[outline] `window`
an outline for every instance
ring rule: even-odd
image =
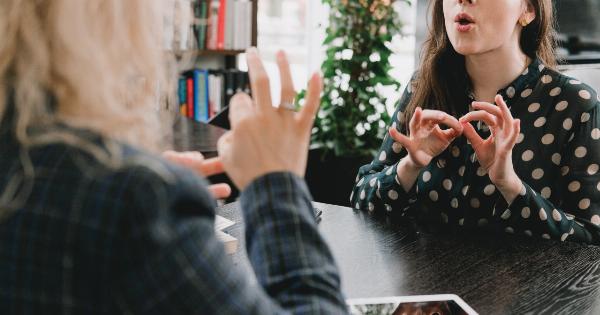
[[[321,45],[324,38],[324,26],[327,22],[328,16],[328,9],[318,0],[260,0],[258,11],[258,47],[270,77],[274,103],[279,103],[279,76],[275,60],[276,52],[281,49],[285,50],[289,58],[296,90],[305,89],[307,79],[311,73],[319,69],[324,57],[324,50]],[[415,26],[416,6],[408,6],[403,2],[397,4],[397,9],[404,23],[404,36],[395,38],[391,45],[394,52],[391,62],[394,68],[391,73],[402,85],[402,91],[414,71],[415,39]],[[384,92],[388,99],[387,105],[389,111],[393,111],[395,105],[402,92],[387,88]],[[240,66],[246,70],[245,60],[241,57]]]

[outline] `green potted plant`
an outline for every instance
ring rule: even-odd
[[[313,130],[306,180],[316,201],[347,206],[356,174],[360,166],[370,162],[378,149],[386,132],[391,119],[386,110],[386,97],[379,92],[384,85],[399,88],[399,84],[388,74],[391,68],[389,58],[392,52],[388,46],[393,37],[401,32],[401,24],[398,15],[393,6],[394,2],[407,0],[322,0],[330,9],[328,26],[323,44],[326,48],[326,58],[321,67],[324,78],[324,92],[320,109]],[[302,99],[303,93],[298,97]]]

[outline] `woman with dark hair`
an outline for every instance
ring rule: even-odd
[[[476,228],[553,239],[600,244],[600,98],[590,87],[555,71],[553,16],[552,0],[434,0],[432,8],[433,18],[420,69],[407,88],[393,117],[394,121],[374,162],[360,168],[351,199],[353,207],[370,211],[381,210],[466,229]]]

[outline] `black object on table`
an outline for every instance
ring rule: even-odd
[[[319,228],[330,246],[341,270],[343,290],[347,298],[453,293],[458,295],[481,314],[600,314],[600,247],[533,239],[504,236],[426,233],[418,230],[413,224],[392,223],[389,218],[373,216],[363,212],[344,207],[315,203],[315,208],[323,211]],[[245,250],[243,226],[239,203],[232,203],[218,209],[217,214],[235,221],[235,225],[225,230],[240,241],[239,249],[232,257],[236,266],[251,273]]]
[[[183,116],[178,113],[171,113],[165,112],[161,114],[161,118],[172,124],[173,128],[173,148],[178,151],[198,151],[208,158],[217,156],[217,147],[218,139],[227,132],[227,130],[206,123],[198,122]]]

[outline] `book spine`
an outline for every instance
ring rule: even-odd
[[[209,12],[209,19],[207,44],[207,48],[211,50],[217,50],[218,32],[219,15],[220,7],[220,0],[212,0]]]
[[[208,8],[209,4],[208,5],[208,0],[199,0],[199,10],[200,14],[199,16],[198,41],[198,48],[202,50],[206,49],[206,43],[208,19],[208,12],[209,12]]]
[[[194,85],[193,78],[189,77],[186,79],[187,85],[187,117],[192,118],[194,117]]]
[[[227,106],[235,93],[235,72],[232,70],[227,70],[225,74],[225,79],[224,104]]]
[[[228,9],[227,6],[227,0],[220,0],[219,12],[218,21],[218,28],[217,49],[221,50],[225,49],[225,42],[226,24],[225,26],[226,20],[226,14]]]
[[[201,121],[202,119],[202,110],[201,101],[202,97],[201,92],[201,79],[200,70],[195,70],[193,71],[194,93],[194,113],[193,118],[197,121]]]
[[[244,6],[245,10],[244,11],[244,16],[245,20],[243,25],[245,29],[243,33],[245,34],[245,39],[243,42],[243,50],[252,46],[253,21],[253,6],[252,2],[248,1],[245,1]]]
[[[187,116],[187,83],[185,78],[181,77],[178,81],[178,94],[180,111],[183,116]]]
[[[236,0],[227,0],[227,8],[225,11],[225,49],[233,49],[233,34],[235,31],[235,27],[236,21],[234,20],[235,16],[235,8]]]
[[[203,100],[205,110],[204,117],[204,121],[208,121],[209,120],[211,116],[210,99],[209,78],[209,74],[208,70],[204,70],[202,74],[203,74],[203,87],[204,91]]]

